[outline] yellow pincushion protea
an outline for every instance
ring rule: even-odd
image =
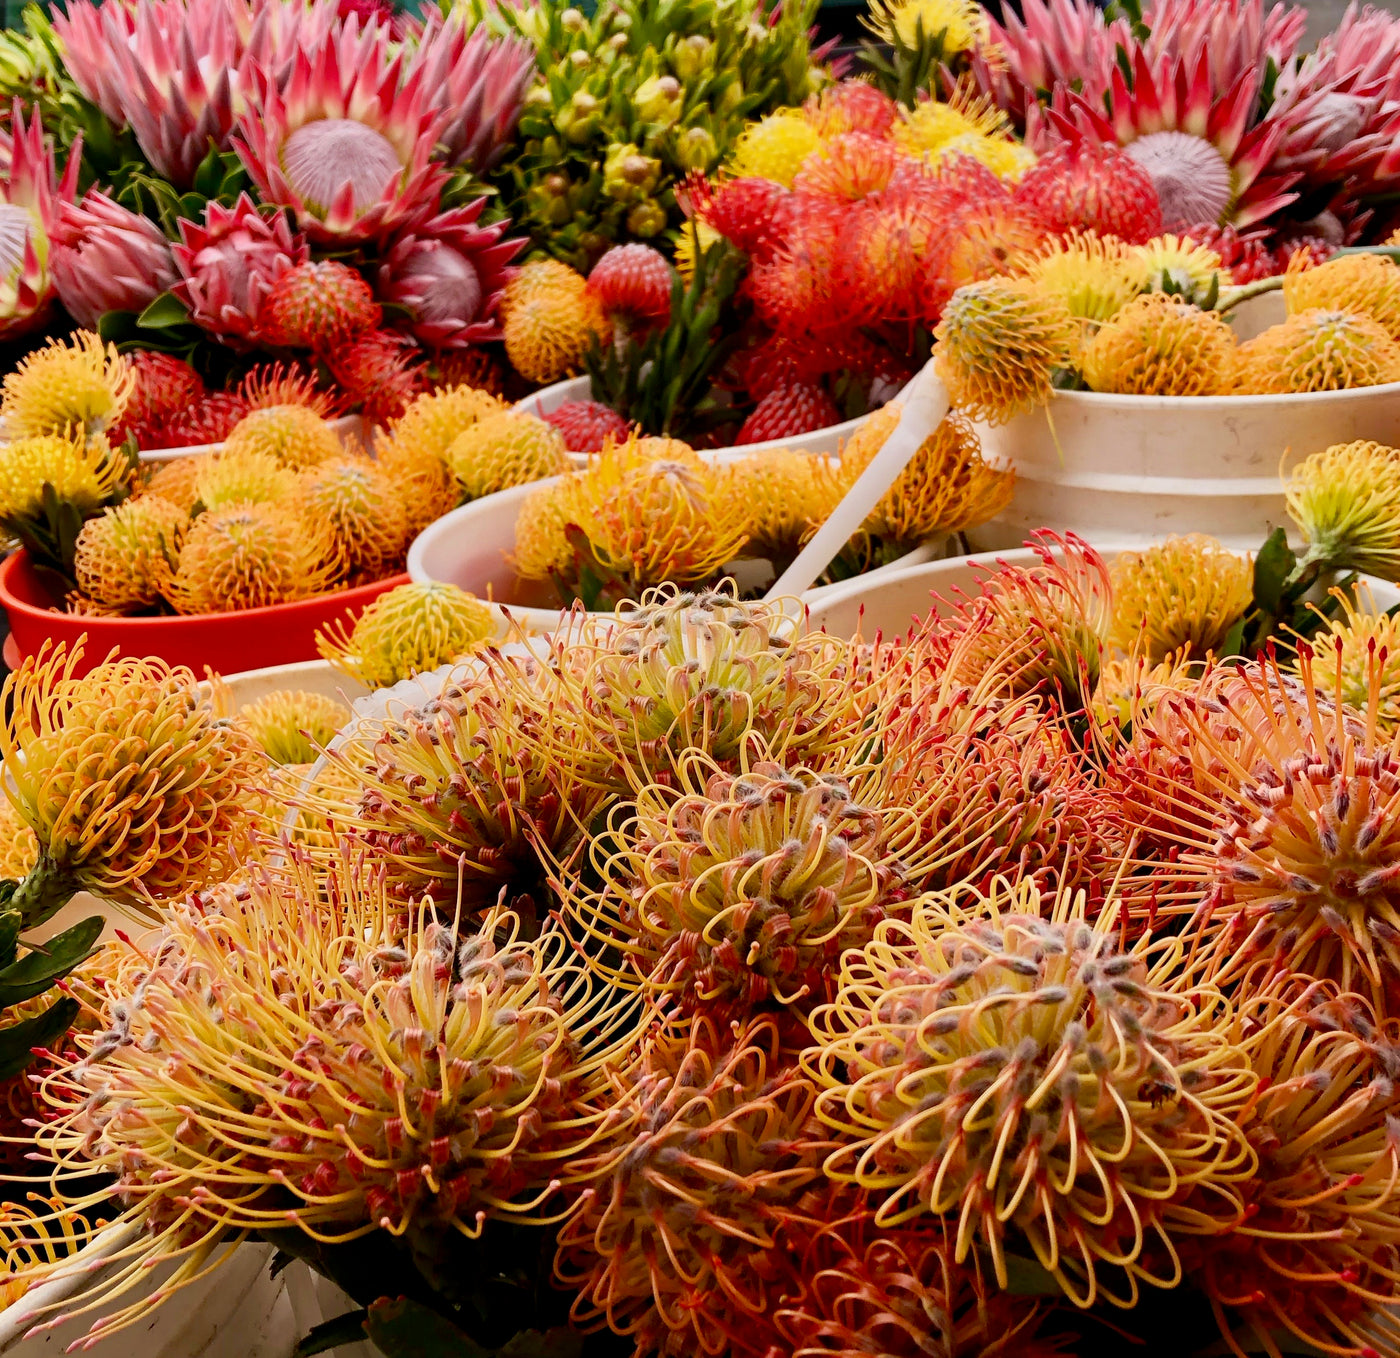
[[[1289,315],[1316,309],[1348,311],[1369,315],[1379,323],[1393,339],[1400,340],[1400,269],[1390,257],[1371,253],[1339,256],[1315,265],[1309,252],[1299,250],[1291,257],[1283,282],[1283,292]]]
[[[729,168],[735,176],[764,178],[789,188],[807,157],[820,147],[820,138],[800,110],[786,108],[749,124],[737,140],[732,151]]]
[[[896,39],[906,47],[914,47],[921,32],[926,41],[938,39],[944,61],[961,52],[969,52],[987,40],[990,28],[987,12],[974,0],[872,0],[868,26],[890,44]]]
[[[77,678],[82,648],[46,647],[24,662],[5,683],[6,717],[0,724],[0,753],[6,768],[5,794],[39,839],[39,866],[21,891],[44,878],[119,901],[168,898],[224,876],[242,855],[261,764],[250,736],[216,713],[212,700],[191,673],[156,660],[110,659]]]
[[[1234,333],[1218,313],[1204,311],[1176,296],[1150,292],[1127,303],[1101,327],[1085,347],[1082,359],[1082,375],[1092,391],[1135,395],[1202,396],[1223,394],[1231,389],[1239,350]]]
[[[926,440],[862,527],[865,532],[886,543],[905,548],[986,522],[1007,506],[1014,489],[1015,471],[994,467],[983,458],[978,438],[967,419],[955,413],[946,417]],[[899,422],[901,408],[892,404],[875,413],[850,440],[840,456],[843,487],[847,489],[869,464]]]
[[[559,430],[532,414],[508,410],[486,416],[466,429],[450,444],[445,454],[445,462],[458,483],[462,499],[469,501],[512,487],[563,473],[570,467],[565,442]]]
[[[22,438],[0,447],[0,522],[37,520],[44,512],[44,486],[51,485],[58,501],[72,504],[86,518],[106,504],[120,497],[131,479],[131,468],[124,454],[111,448],[104,435],[91,438],[49,434]]]
[[[1114,238],[1076,233],[1047,243],[1037,255],[1020,263],[1020,271],[1044,293],[1057,297],[1074,317],[1090,330],[1114,316],[1142,290],[1141,265],[1132,248]]]
[[[827,458],[781,450],[741,458],[724,469],[733,514],[743,520],[748,554],[776,563],[789,562],[812,531],[824,521],[843,493],[840,466]]]
[[[69,344],[56,340],[26,356],[4,380],[0,412],[9,439],[22,439],[45,435],[66,435],[73,431],[91,437],[117,424],[136,386],[133,371],[114,345],[106,344],[96,335],[80,330]]]
[[[1229,281],[1218,253],[1187,238],[1166,233],[1132,249],[1132,256],[1139,266],[1141,288],[1147,291],[1171,293],[1197,305],[1204,305]]]
[[[1331,447],[1304,460],[1283,481],[1288,512],[1308,540],[1307,560],[1322,560],[1341,570],[1352,570],[1400,580],[1400,451],[1373,442],[1359,441]]]
[[[1237,622],[1249,608],[1253,598],[1253,570],[1250,558],[1228,551],[1214,538],[1198,534],[1174,538],[1144,551],[1121,553],[1110,567],[1114,605],[1110,643],[1126,653],[1141,655],[1154,666],[1175,654],[1184,653],[1197,660],[1219,652]]]
[[[1400,381],[1400,347],[1380,323],[1368,315],[1346,311],[1315,309],[1294,315],[1240,346],[1235,387],[1242,394],[1281,394],[1349,389]]]
[[[150,471],[138,493],[156,496],[180,507],[189,515],[199,501],[198,480],[206,460],[205,455],[180,457],[158,464]]]
[[[252,737],[272,762],[279,765],[309,765],[317,759],[318,755],[350,717],[350,710],[342,701],[324,694],[297,690],[277,690],[243,708],[237,715],[237,721]]]
[[[187,534],[174,570],[162,592],[179,613],[190,614],[222,612],[275,605],[317,594],[329,588],[338,574],[331,541],[323,526],[280,504],[237,505],[200,515]]]
[[[516,573],[524,580],[546,580],[565,574],[573,557],[573,550],[568,539],[562,484],[557,483],[534,490],[525,499],[517,516],[515,544],[511,559]]]
[[[101,516],[88,520],[77,537],[73,571],[81,594],[98,607],[121,613],[154,606],[177,556],[189,521],[184,509],[150,493],[108,509]]]
[[[221,509],[236,504],[286,501],[296,492],[297,476],[269,453],[245,446],[235,451],[189,459],[196,464],[195,493],[198,502],[207,510]]]
[[[702,255],[721,238],[719,233],[703,221],[692,219],[683,226],[676,244],[674,259],[676,269],[688,286],[694,276],[697,252]]]
[[[324,461],[301,474],[295,496],[304,519],[322,525],[330,541],[330,554],[340,576],[350,579],[374,580],[400,567],[408,540],[407,518],[399,492],[384,469],[368,457],[338,457]]]
[[[908,155],[938,158],[955,143],[962,143],[960,150],[971,155],[969,138],[1009,139],[1009,119],[993,102],[989,96],[974,96],[967,87],[960,87],[948,102],[933,99],[919,100],[912,109],[904,110],[892,130],[893,139]]]
[[[947,386],[953,403],[972,419],[998,424],[1043,404],[1052,396],[1054,374],[1072,364],[1077,344],[1077,324],[1062,300],[1043,291],[1028,279],[994,277],[959,288],[947,305],[936,331],[936,369]]]
[[[927,157],[931,163],[937,163],[961,156],[969,157],[983,165],[999,178],[1009,183],[1015,183],[1036,161],[1035,153],[1009,135],[985,135],[974,131],[952,138]]]
[[[490,642],[497,628],[489,608],[477,598],[448,583],[430,582],[402,585],[375,599],[358,617],[336,622],[316,635],[318,653],[339,670],[373,689],[387,687],[415,674],[432,670],[462,658]]]
[[[512,365],[528,380],[542,384],[553,382],[577,372],[593,337],[606,341],[609,331],[606,316],[581,275],[557,260],[540,260],[524,264],[503,291],[500,312],[506,353]]]
[[[38,840],[33,831],[8,799],[0,797],[0,879],[20,880],[34,867],[38,857]]]
[[[247,451],[261,453],[271,457],[284,467],[300,471],[342,454],[342,443],[330,424],[314,411],[302,405],[279,405],[252,411],[241,420],[229,434],[224,447],[225,455],[236,455]]]
[[[1334,590],[1342,616],[1328,618],[1325,629],[1310,640],[1313,680],[1321,692],[1358,711],[1373,710],[1379,731],[1390,735],[1400,730],[1400,621],[1377,607],[1368,588],[1363,585],[1355,598],[1346,590]]]
[[[1152,664],[1141,653],[1109,659],[1102,666],[1098,685],[1088,709],[1102,734],[1131,731],[1135,716],[1147,696],[1166,690],[1184,692],[1195,688],[1200,667],[1199,663],[1180,655],[1169,656],[1160,663]]]

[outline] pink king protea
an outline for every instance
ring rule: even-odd
[[[363,29],[353,16],[338,33],[313,51],[298,50],[283,87],[261,75],[259,95],[239,122],[234,144],[264,201],[289,208],[312,241],[335,245],[359,243],[419,224],[434,212],[449,171],[431,159],[444,119],[424,87],[422,67],[404,73],[403,51],[393,52],[388,27],[374,23]]]
[[[137,215],[95,189],[78,204],[65,204],[61,212],[59,232],[50,267],[60,300],[72,318],[89,330],[96,330],[99,317],[109,311],[141,311],[175,282],[178,276],[168,239],[150,219]]]
[[[57,179],[53,155],[37,115],[26,125],[19,102],[15,101],[8,130],[0,131],[0,164],[7,166],[0,176],[0,339],[16,335],[40,323],[54,298],[50,269],[51,242],[57,229],[61,204],[73,198],[80,155],[76,146],[61,180]]]
[[[502,239],[508,222],[482,227],[476,224],[486,201],[482,199],[464,207],[444,213],[399,236],[383,258],[378,277],[379,299],[406,309],[409,329],[420,342],[432,348],[456,348],[500,338],[501,331],[496,315],[509,264],[527,242],[521,239]]]
[[[289,268],[308,259],[306,240],[292,231],[283,213],[263,217],[251,199],[244,193],[231,210],[213,201],[207,207],[203,224],[180,220],[181,242],[172,249],[181,280],[171,289],[185,302],[195,323],[235,347],[252,348],[258,343],[258,313],[273,283]]]

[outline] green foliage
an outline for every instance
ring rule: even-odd
[[[737,295],[746,264],[744,256],[722,239],[697,256],[694,274],[687,288],[677,274],[672,283],[671,318],[666,328],[628,339],[620,354],[615,346],[594,344],[585,359],[595,399],[606,403],[648,435],[694,439],[719,424],[736,420],[736,409],[717,401],[712,382],[739,342]]]
[[[948,49],[946,28],[930,35],[925,30],[921,15],[917,21],[914,41],[908,44],[895,32],[877,41],[863,40],[858,56],[860,61],[872,78],[872,83],[905,107],[912,107],[923,96],[938,95],[944,71],[955,77],[967,67],[966,53],[957,48]]]
[[[531,6],[486,7],[482,0],[472,0],[484,23],[521,32],[535,47],[540,75],[526,99],[513,152],[495,173],[507,211],[540,247],[585,273],[610,244],[630,240],[658,242],[682,222],[674,187],[690,172],[713,173],[749,119],[804,100],[823,79],[811,66],[808,35],[819,0],[801,0],[775,8],[759,0],[607,0],[592,17],[557,0]]]

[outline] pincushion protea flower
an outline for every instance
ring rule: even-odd
[[[96,334],[79,330],[68,345],[57,339],[25,356],[14,370],[4,377],[0,414],[9,437],[20,438],[77,433],[90,438],[119,423],[135,384],[130,366],[113,345],[104,343]]]
[[[272,406],[250,411],[238,421],[226,438],[224,453],[234,457],[246,452],[257,452],[271,457],[283,467],[301,471],[340,457],[343,448],[337,434],[323,418],[307,407],[298,404]]]
[[[141,312],[159,295],[169,289],[178,277],[168,239],[150,219],[131,212],[97,190],[91,190],[78,205],[64,204],[49,267],[63,308],[82,326],[95,330],[100,316],[111,311]]]
[[[357,616],[347,615],[348,623],[339,620],[316,634],[318,652],[336,668],[371,688],[389,687],[414,674],[432,670],[478,650],[495,635],[496,625],[488,606],[451,584],[429,582],[401,585],[376,599]]]
[[[683,1011],[707,1014],[717,1021],[746,1013],[766,1001],[808,1008],[825,997],[826,975],[843,951],[869,940],[877,923],[899,907],[906,896],[900,850],[912,848],[916,824],[910,813],[859,804],[845,778],[761,761],[743,775],[724,774],[699,757],[681,768],[678,787],[646,787],[637,796],[635,814],[597,854],[605,882],[600,893],[577,894],[567,905],[580,928],[622,951],[635,976],[619,976],[624,984],[639,978],[646,989],[673,998]]]
[[[297,489],[297,475],[283,466],[269,453],[247,447],[201,458],[194,489],[199,503],[207,510],[223,509],[233,505],[251,503],[268,503],[292,499]]]
[[[436,216],[396,237],[387,249],[378,270],[377,289],[380,300],[405,309],[408,327],[419,342],[434,348],[456,348],[502,338],[498,314],[505,286],[511,276],[510,263],[526,244],[522,239],[504,238],[507,222],[478,225],[485,198]]]
[[[822,1157],[831,1148],[811,1116],[815,1090],[783,1056],[778,1025],[771,1017],[758,1017],[731,1031],[699,1018],[684,1036],[661,1030],[648,1039],[638,1066],[615,1072],[605,1102],[610,1134],[587,1155],[569,1162],[561,1176],[573,1188],[588,1188],[560,1231],[556,1273],[579,1294],[572,1310],[577,1324],[608,1327],[633,1339],[640,1353],[683,1352],[718,1356],[764,1325],[775,1297],[769,1289],[782,1214],[800,1212],[804,1191],[820,1182]]]
[[[377,580],[400,566],[408,543],[406,514],[398,491],[382,468],[368,456],[344,456],[322,461],[300,474],[294,498],[303,516],[325,527],[330,557],[342,579]]]
[[[273,281],[260,310],[260,328],[269,343],[282,347],[311,349],[328,355],[379,326],[383,314],[368,284],[357,270],[333,259],[295,264]]]
[[[1161,204],[1151,178],[1129,154],[1113,146],[1086,139],[1072,139],[1053,146],[1017,180],[1016,198],[1030,207],[1052,233],[1086,232],[1111,237],[1129,244],[1143,243],[1162,232]]]
[[[1295,314],[1239,346],[1234,388],[1241,393],[1282,394],[1337,390],[1400,382],[1400,346],[1377,320],[1366,314],[1336,310],[1316,309]]]
[[[1400,1341],[1400,1328],[1392,1309],[1400,1221],[1393,1191],[1400,1169],[1396,1132],[1400,1034],[1394,1019],[1381,1023],[1363,998],[1313,986],[1291,996],[1286,982],[1247,1006],[1245,1019],[1255,1032],[1245,1047],[1260,1082],[1260,1096],[1242,1126],[1260,1160],[1257,1176],[1245,1189],[1249,1216],[1227,1236],[1192,1241],[1187,1274],[1209,1296],[1230,1350],[1240,1356],[1246,1344],[1280,1358],[1279,1336],[1286,1333],[1328,1353],[1363,1356],[1391,1352]]]
[[[838,464],[830,459],[781,449],[746,457],[729,464],[731,502],[735,513],[742,516],[748,551],[777,565],[791,560],[816,526],[823,522],[843,494]]]
[[[1377,606],[1367,585],[1361,584],[1354,595],[1348,590],[1332,590],[1341,615],[1327,619],[1325,628],[1313,639],[1311,661],[1313,678],[1323,693],[1354,709],[1363,710],[1372,703],[1379,732],[1389,736],[1400,729],[1400,621]]]
[[[518,372],[529,380],[545,385],[576,372],[593,337],[605,342],[610,331],[598,299],[588,292],[585,278],[557,260],[538,260],[525,264],[508,283],[502,297],[500,311],[507,357]]]
[[[570,470],[564,438],[552,424],[525,412],[507,410],[487,415],[466,427],[447,448],[443,458],[458,484],[462,501],[469,501],[515,486],[562,474]]]
[[[274,691],[240,709],[236,719],[251,735],[268,759],[279,765],[309,765],[317,759],[319,753],[350,718],[350,710],[341,700],[320,693],[286,689]]]
[[[1255,1159],[1234,1119],[1248,1103],[1258,1081],[1231,1037],[1234,1013],[1223,995],[1183,977],[1179,940],[1123,951],[1115,944],[1116,907],[1087,924],[1082,896],[1043,903],[1033,887],[999,883],[985,897],[974,892],[928,897],[915,906],[912,921],[880,924],[873,942],[843,958],[838,998],[811,1019],[817,1044],[802,1062],[823,1087],[816,1112],[843,1144],[825,1163],[827,1174],[877,1195],[876,1226],[937,1215],[956,1233],[955,1262],[964,1263],[975,1243],[990,1254],[999,1287],[1007,1286],[1006,1236],[1017,1231],[1075,1304],[1090,1307],[1100,1296],[1131,1306],[1140,1283],[1172,1287],[1179,1267],[1174,1235],[1217,1231],[1244,1218],[1241,1184],[1255,1170]],[[1209,1182],[1213,1195],[1188,1209],[1182,1200],[1191,1185]]]
[[[213,200],[206,207],[202,224],[180,219],[181,241],[172,248],[181,281],[172,289],[188,308],[192,319],[199,327],[237,347],[254,347],[260,341],[259,318],[262,305],[274,282],[287,270],[308,260],[308,249],[304,237],[292,231],[284,213],[262,214],[249,196],[241,193],[232,210]]]
[[[45,1150],[55,1162],[107,1165],[117,1180],[102,1192],[145,1230],[115,1255],[116,1271],[77,1296],[68,1309],[90,1312],[121,1297],[129,1281],[165,1259],[178,1264],[161,1288],[98,1320],[91,1333],[105,1335],[139,1319],[160,1299],[207,1270],[216,1247],[258,1227],[292,1227],[327,1243],[420,1227],[479,1235],[486,1216],[536,1217],[553,1184],[553,1160],[589,1137],[575,1109],[593,1068],[634,1037],[636,1007],[593,992],[559,936],[534,944],[522,942],[512,916],[492,911],[478,932],[442,924],[425,910],[407,923],[376,875],[343,858],[316,872],[295,852],[281,869],[252,868],[245,886],[221,886],[170,908],[150,951],[130,944],[101,1011],[108,1030],[78,1039],[84,1052],[44,1078]],[[71,1192],[76,1208],[94,1203],[81,1185]]]
[[[607,797],[588,768],[602,761],[588,750],[576,749],[572,758],[550,745],[549,733],[540,734],[541,705],[555,694],[546,677],[531,670],[518,689],[500,672],[511,665],[483,663],[426,708],[405,712],[334,752],[332,761],[358,779],[362,789],[352,832],[387,873],[390,890],[403,897],[457,901],[465,914],[503,903],[545,915],[543,851],[566,859]]]
[[[445,117],[434,108],[424,82],[424,70],[392,54],[388,28],[371,25],[362,30],[352,21],[317,47],[297,51],[285,81],[275,83],[262,72],[260,96],[240,119],[233,143],[264,202],[288,208],[311,240],[333,246],[357,244],[424,221],[436,208],[439,192],[449,173],[431,157]]]
[[[0,272],[0,339],[17,335],[40,324],[49,311],[53,296],[50,255],[59,224],[61,204],[72,201],[77,183],[79,157],[70,156],[61,179],[56,174],[52,147],[47,144],[37,112],[27,125],[17,102],[6,127],[0,134]]]
[[[1358,441],[1334,446],[1306,458],[1287,475],[1283,484],[1289,513],[1308,541],[1307,560],[1323,560],[1338,569],[1355,570],[1389,579],[1400,578],[1400,466],[1396,451],[1373,442]]]
[[[1253,603],[1253,570],[1250,558],[1226,551],[1218,541],[1205,535],[1171,537],[1158,546],[1143,551],[1118,554],[1110,568],[1114,606],[1111,643],[1126,652],[1143,655],[1152,666],[1176,653],[1186,653],[1198,660],[1220,650],[1236,623]]]
[[[1223,394],[1233,389],[1239,351],[1232,328],[1215,312],[1201,310],[1177,296],[1156,292],[1134,298],[1101,326],[1082,352],[1082,373],[1087,386],[1093,391],[1156,396],[1207,396]]]
[[[1039,289],[1060,299],[1088,336],[1123,309],[1142,289],[1141,266],[1136,256],[1121,240],[1070,230],[1057,239],[1052,239],[1031,257],[1021,262],[1018,270],[1033,281]]]
[[[46,645],[6,680],[7,718],[0,726],[0,750],[8,771],[5,792],[39,839],[40,863],[21,889],[22,896],[55,884],[129,903],[172,897],[231,868],[238,859],[249,824],[250,795],[258,774],[258,759],[249,737],[218,717],[190,671],[170,668],[158,660],[109,660],[75,678],[83,649]]]
[[[1317,264],[1304,252],[1299,251],[1290,261],[1283,280],[1283,294],[1290,314],[1319,309],[1359,312],[1375,318],[1392,338],[1400,339],[1400,269],[1390,257],[1370,253],[1342,256]]]
[[[189,520],[185,509],[150,493],[122,503],[87,521],[78,534],[74,559],[74,577],[82,595],[103,607],[124,613],[154,606],[178,552]]]
[[[423,370],[418,352],[403,336],[391,331],[372,330],[327,356],[331,373],[345,394],[348,406],[358,406],[365,421],[372,426],[386,423],[401,416],[409,404],[423,388]]]

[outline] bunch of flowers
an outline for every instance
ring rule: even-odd
[[[71,1299],[31,1312],[40,1328],[85,1312],[95,1340],[134,1323],[247,1235],[272,1241],[330,1274],[362,1309],[343,1320],[392,1358],[436,1346],[573,1353],[598,1329],[639,1357],[691,1351],[732,1358],[792,1352],[1054,1352],[1105,1323],[1117,1338],[1159,1323],[1152,1298],[1167,1292],[1181,1349],[1279,1352],[1278,1332],[1354,1358],[1392,1350],[1400,1205],[1396,912],[1392,897],[1396,737],[1383,721],[1384,648],[1359,646],[1366,690],[1340,686],[1314,659],[1386,624],[1355,597],[1339,629],[1225,663],[1258,608],[1251,563],[1199,538],[1105,562],[1077,538],[1039,534],[1030,564],[1001,563],[897,642],[834,638],[730,591],[655,591],[604,622],[582,617],[532,648],[488,650],[442,675],[440,696],[367,708],[340,733],[286,830],[230,868],[201,856],[233,827],[173,857],[134,789],[143,862],[170,863],[152,935],[113,943],[100,986],[73,988],[82,1026],[34,1071],[33,1143],[54,1205],[16,1209],[7,1221],[20,1284],[54,1275],[58,1239],[86,1240],[85,1212],[107,1204],[138,1229]],[[29,742],[16,805],[54,871],[131,880],[122,835],[65,857],[36,759],[55,736]],[[1316,551],[1355,559],[1368,501],[1349,479],[1310,477],[1293,496]],[[14,717],[80,747],[109,705],[36,718],[89,692],[50,662],[26,666]],[[217,731],[237,751],[305,700],[285,694]],[[217,796],[209,762],[179,796]],[[174,1265],[155,1295],[138,1285],[156,1264]]]
[[[236,376],[252,354],[300,361],[343,403],[380,419],[402,407],[417,368],[444,354],[499,338],[496,308],[520,241],[507,238],[508,220],[487,210],[480,179],[498,163],[511,139],[533,69],[532,52],[519,38],[489,34],[461,13],[390,25],[387,15],[323,0],[153,0],[111,8],[79,0],[54,19],[51,33],[31,27],[31,43],[62,58],[58,102],[34,88],[28,122],[18,104],[6,130],[6,196],[23,244],[1,305],[8,332],[40,323],[57,300],[76,322],[123,344],[191,357],[206,378]]]

